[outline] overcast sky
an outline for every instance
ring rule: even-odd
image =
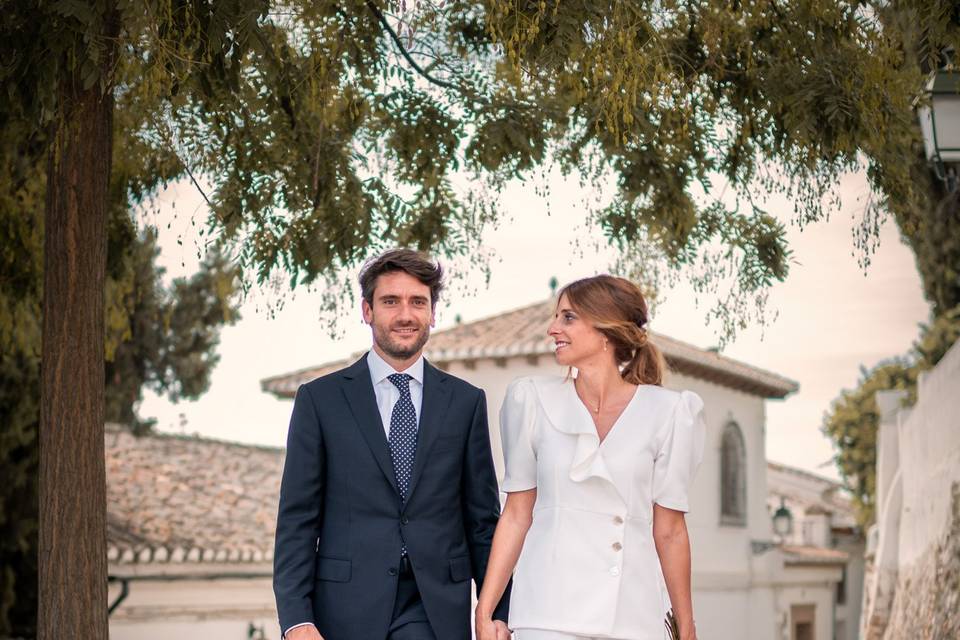
[[[799,230],[791,226],[789,236],[795,259],[788,280],[773,287],[769,305],[779,316],[764,327],[750,327],[724,348],[724,354],[796,380],[801,390],[784,400],[767,402],[767,458],[836,478],[830,442],[819,432],[824,413],[841,390],[856,385],[861,364],[867,367],[907,351],[918,334],[918,324],[928,320],[929,308],[923,298],[913,256],[901,242],[892,221],[883,227],[880,247],[866,272],[859,268],[851,234],[867,193],[863,178],[853,174],[842,181],[843,209],[832,214],[830,221]],[[298,289],[278,311],[275,295],[256,291],[241,305],[242,320],[222,332],[219,367],[214,371],[210,390],[199,401],[174,404],[147,391],[140,411],[141,417],[156,417],[159,430],[255,443],[283,445],[292,403],[261,392],[260,379],[344,357],[369,345],[369,329],[361,323],[358,307],[342,310],[343,338],[331,340],[318,312],[317,296]],[[599,235],[584,228],[583,191],[577,184],[552,175],[549,194],[542,197],[532,185],[512,184],[501,200],[509,221],[485,234],[484,246],[495,253],[489,286],[475,269],[458,283],[438,308],[438,329],[452,325],[457,314],[466,322],[547,298],[551,276],[561,283],[607,270],[610,256],[576,249],[578,240],[597,240]],[[205,219],[201,197],[187,184],[179,184],[158,196],[159,213],[143,217],[159,225],[162,263],[171,277],[190,274],[196,267],[197,228],[189,218]],[[710,301],[696,305],[690,287],[682,282],[665,293],[651,322],[653,330],[702,347],[716,345],[718,328],[705,323]],[[767,204],[771,213],[793,212],[793,204],[776,197]]]

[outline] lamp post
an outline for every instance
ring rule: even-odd
[[[785,542],[785,537],[791,533],[793,529],[793,517],[790,511],[786,507],[784,503],[784,499],[781,495],[780,500],[780,507],[775,511],[772,519],[773,523],[774,536],[774,540],[751,540],[751,547],[753,555],[760,555],[772,549]]]
[[[786,537],[792,533],[793,529],[793,516],[789,509],[786,508],[783,497],[780,497],[780,507],[774,512],[773,519],[773,527],[776,534],[782,542]]]
[[[941,70],[931,76],[926,88],[927,99],[917,111],[923,136],[926,158],[933,166],[938,178],[946,182],[951,193],[957,186],[957,174],[954,165],[960,162],[960,72]]]

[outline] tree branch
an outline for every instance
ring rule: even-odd
[[[376,17],[382,26],[387,30],[398,50],[412,68],[422,77],[434,85],[444,88],[454,90],[459,90],[456,86],[442,80],[435,78],[428,73],[414,61],[403,45],[398,35],[389,24],[381,10],[376,5],[372,0],[366,0],[366,4]]]

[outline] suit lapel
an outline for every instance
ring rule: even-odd
[[[408,505],[419,480],[427,461],[429,451],[442,429],[452,397],[445,374],[440,373],[435,367],[424,361],[424,376],[423,393],[417,440],[417,448],[414,460],[407,500]]]
[[[359,429],[385,477],[399,497],[392,460],[382,420],[378,409],[367,363],[366,355],[342,373],[345,379],[343,391]]]

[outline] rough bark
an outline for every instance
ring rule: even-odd
[[[60,87],[60,111],[48,164],[45,235],[39,485],[40,494],[38,639],[48,640],[66,637],[99,639],[108,637],[107,604],[106,518],[104,446],[104,286],[106,263],[106,225],[112,137],[112,92],[98,84],[84,91],[76,77],[65,80]]]

